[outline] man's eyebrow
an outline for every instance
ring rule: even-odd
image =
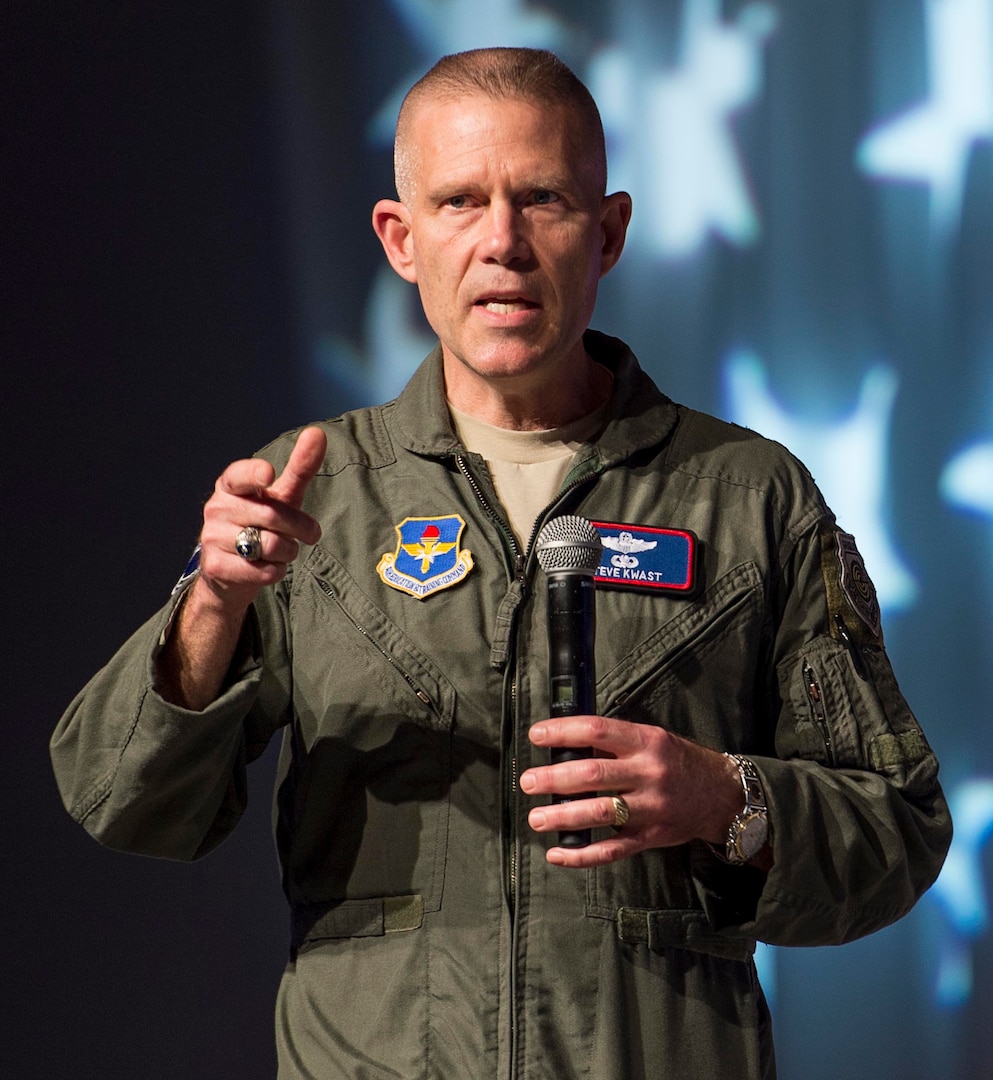
[[[563,192],[577,189],[582,186],[582,180],[578,175],[570,173],[548,173],[536,172],[522,181],[518,186],[519,190],[523,191],[544,190],[559,191]]]
[[[557,192],[577,192],[583,188],[582,178],[574,174],[536,174],[515,186],[515,192],[526,193],[538,190],[545,190]],[[450,181],[444,179],[426,191],[426,196],[430,202],[442,201],[456,194],[471,194],[481,191],[485,185],[473,180],[452,177]]]

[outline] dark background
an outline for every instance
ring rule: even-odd
[[[221,468],[301,420],[292,363],[296,348],[288,295],[266,5],[252,0],[211,0],[208,4],[97,3],[16,3],[3,17],[4,142],[3,367],[6,388],[3,516],[7,567],[4,612],[3,940],[0,1074],[13,1080],[60,1077],[129,1079],[273,1077],[272,1004],[286,952],[286,919],[268,820],[267,761],[256,765],[253,806],[235,836],[210,858],[190,867],[119,855],[99,848],[62,810],[48,762],[47,739],[73,694],[167,595],[198,535],[201,505]]]

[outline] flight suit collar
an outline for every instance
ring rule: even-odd
[[[613,372],[614,381],[607,422],[596,442],[594,451],[600,468],[608,467],[640,451],[657,445],[667,437],[675,424],[677,413],[675,404],[660,391],[639,365],[632,352],[621,340],[589,329],[584,336],[584,343],[590,356]],[[441,348],[439,344],[421,364],[391,408],[387,423],[394,438],[405,448],[414,453],[435,457],[449,456],[464,450],[453,430],[445,397]]]

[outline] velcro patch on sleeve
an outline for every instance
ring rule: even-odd
[[[822,564],[832,629],[832,634],[836,634],[836,616],[841,617],[846,628],[859,645],[883,645],[883,635],[880,606],[877,595],[853,536],[838,529],[831,528],[823,531],[821,539]]]

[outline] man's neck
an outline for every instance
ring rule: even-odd
[[[451,372],[446,366],[446,392],[449,403],[461,411],[492,426],[516,431],[543,431],[562,427],[596,411],[610,396],[613,378],[609,371],[584,354],[584,363],[565,380],[557,380],[555,385],[537,384],[523,385],[521,380],[505,378],[498,379],[468,378],[465,371]]]

